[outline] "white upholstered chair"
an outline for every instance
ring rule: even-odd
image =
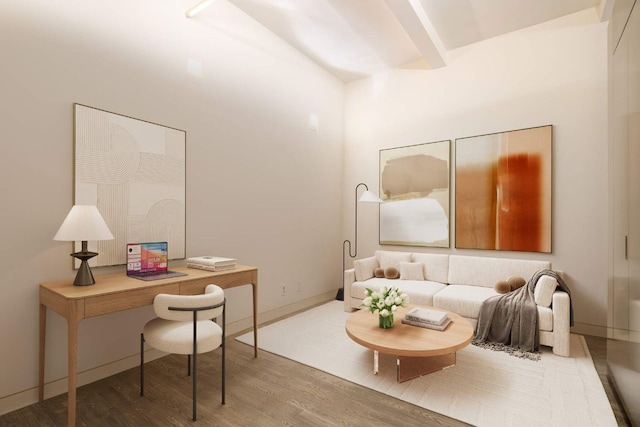
[[[188,355],[188,376],[193,365],[192,391],[193,413],[193,420],[196,421],[197,383],[197,354],[210,352],[221,346],[222,354],[221,378],[222,404],[225,403],[225,299],[223,290],[215,285],[208,285],[202,295],[181,295],[159,294],[154,299],[154,311],[158,317],[148,322],[144,327],[141,337],[141,396],[144,395],[144,342],[163,352]],[[217,325],[213,320],[222,314],[222,326]],[[193,363],[190,362],[193,354]]]

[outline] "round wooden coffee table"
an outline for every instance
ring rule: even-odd
[[[399,307],[394,316],[394,326],[389,329],[379,328],[378,313],[371,313],[367,310],[360,310],[350,315],[346,322],[345,328],[348,336],[357,343],[374,351],[374,373],[378,373],[378,352],[397,356],[397,377],[399,383],[411,379],[454,365],[456,361],[456,352],[465,347],[472,341],[474,333],[473,327],[467,320],[455,313],[446,311],[451,321],[444,331],[439,331],[405,324],[401,322],[408,310],[418,306]],[[423,307],[442,312],[446,310],[429,307]]]

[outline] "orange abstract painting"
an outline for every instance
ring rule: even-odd
[[[551,253],[551,219],[552,125],[540,127],[466,138],[456,139],[455,192],[455,248],[506,250]]]

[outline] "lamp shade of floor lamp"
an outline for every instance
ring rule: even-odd
[[[107,240],[115,239],[114,238],[107,225],[96,206],[88,205],[74,205],[63,222],[53,240],[60,241],[82,241],[82,246],[81,251],[70,254],[70,255],[82,261],[73,284],[79,286],[91,285],[95,283],[93,275],[88,264],[88,260],[98,255],[98,253],[88,251],[88,241]]]
[[[342,287],[337,291],[336,300],[344,300],[344,282],[345,260],[347,254],[352,258],[357,257],[358,233],[358,202],[377,203],[384,203],[381,199],[373,193],[369,191],[367,185],[363,183],[359,183],[355,188],[355,223],[354,242],[353,247],[350,240],[344,240],[343,243],[342,270]],[[358,199],[358,189],[362,186],[366,189]]]

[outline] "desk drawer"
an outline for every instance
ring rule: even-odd
[[[156,286],[149,288],[145,287],[138,290],[133,290],[129,289],[124,292],[102,295],[85,299],[85,317],[91,317],[113,312],[135,308],[143,306],[152,305],[154,297],[160,293],[175,294],[179,294],[179,284],[170,284],[166,285]]]
[[[257,270],[240,271],[230,270],[230,271],[210,277],[196,279],[183,282],[180,286],[180,294],[189,295],[202,294],[208,284],[213,284],[217,285],[223,289],[225,289],[252,284],[257,284]]]

